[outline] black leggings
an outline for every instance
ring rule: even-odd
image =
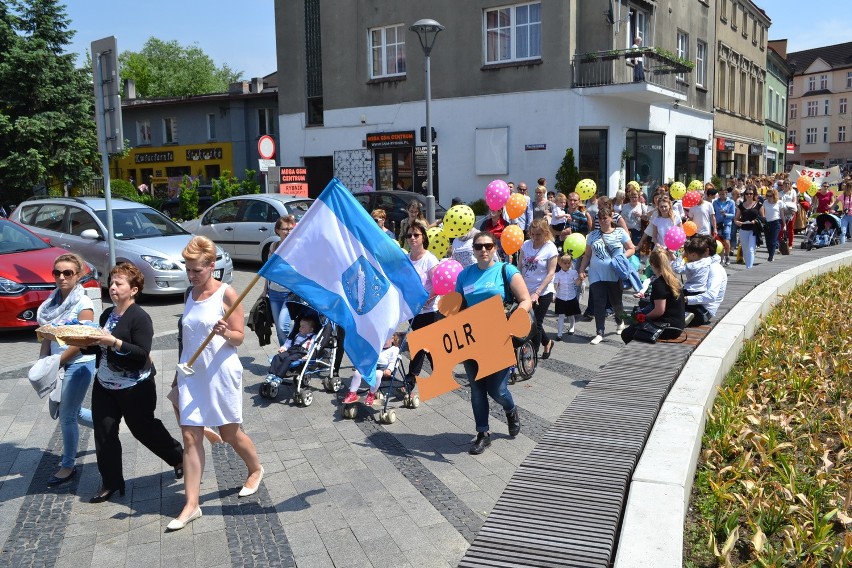
[[[533,348],[537,351],[540,346],[549,344],[550,340],[545,331],[543,325],[545,316],[552,302],[554,295],[552,292],[540,297],[537,303],[533,303],[532,308],[532,312],[535,319],[535,332],[533,340]]]
[[[607,305],[610,304],[614,311],[615,319],[617,324],[622,324],[622,318],[623,307],[622,298],[622,289],[620,281],[599,281],[590,284],[590,292],[592,292],[592,305],[595,321],[596,331],[598,335],[604,335]]]
[[[413,318],[410,322],[412,330],[420,329],[427,326],[443,317],[438,311],[433,312],[421,313]],[[419,375],[426,357],[426,353],[422,351],[412,355],[412,359],[408,371],[409,378]]]

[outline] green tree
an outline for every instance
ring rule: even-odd
[[[182,219],[187,220],[194,219],[198,216],[199,202],[199,195],[198,193],[199,179],[192,180],[189,176],[184,176],[182,183],[181,181],[179,200],[179,214]]]
[[[140,52],[124,51],[119,56],[122,78],[134,80],[138,97],[144,98],[186,96],[222,92],[227,91],[229,83],[238,80],[242,72],[230,68],[227,64],[217,67],[213,60],[195,44],[185,47],[175,40],[166,42],[150,36]]]
[[[568,148],[561,164],[555,176],[555,190],[566,195],[574,191],[576,185],[580,179],[579,172],[576,166],[572,147]]]
[[[63,53],[75,33],[70,29],[64,6],[56,0],[11,0],[0,4],[0,184],[6,200],[19,201],[31,195],[34,187],[40,186],[57,191],[67,182],[77,185],[89,183],[99,168],[91,72],[87,69],[74,69],[74,55]]]

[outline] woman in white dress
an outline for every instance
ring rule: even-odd
[[[187,298],[183,313],[182,326],[183,345],[181,362],[187,361],[212,329],[215,334],[194,364],[192,375],[178,377],[180,421],[184,444],[184,466],[186,503],[179,516],[167,525],[169,530],[179,530],[202,515],[199,504],[200,484],[204,468],[205,454],[203,444],[205,426],[217,427],[224,442],[229,443],[246,464],[249,476],[238,496],[245,497],[257,492],[264,473],[253,442],[239,427],[242,420],[242,368],[236,348],[244,342],[244,311],[241,305],[225,320],[223,315],[237,299],[238,295],[233,288],[212,278],[216,252],[214,243],[206,237],[197,236],[192,238],[182,253],[192,290]]]

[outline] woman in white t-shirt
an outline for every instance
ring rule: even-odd
[[[80,348],[65,344],[61,345],[55,341],[42,340],[40,358],[60,354],[60,364],[64,371],[58,417],[63,439],[63,451],[59,470],[46,482],[51,488],[71,481],[77,473],[75,465],[79,442],[79,431],[78,422],[91,428],[93,424],[90,410],[81,407],[95,372],[95,354],[82,354]],[[79,282],[83,272],[83,261],[77,254],[62,254],[55,260],[53,272],[57,287],[38,309],[37,320],[40,325],[62,325],[74,322],[92,322],[95,316],[93,303]]]
[[[531,297],[536,324],[536,336],[533,341],[534,348],[544,347],[542,358],[548,359],[555,342],[548,337],[543,327],[544,318],[553,299],[554,291],[553,279],[556,269],[558,257],[558,251],[553,242],[553,236],[549,227],[549,220],[545,218],[533,220],[529,232],[531,239],[524,242],[520,250],[519,266],[523,278]]]
[[[406,232],[403,236],[410,247],[409,258],[421,279],[422,285],[429,295],[426,302],[420,312],[410,321],[411,329],[415,330],[425,327],[441,318],[440,314],[437,310],[437,303],[438,299],[433,290],[432,279],[438,260],[428,249],[427,225],[424,221],[414,220],[407,227]],[[406,387],[409,391],[413,388],[425,360],[425,354],[421,351],[411,361],[406,379]]]
[[[682,223],[681,217],[675,213],[670,199],[667,195],[663,195],[658,198],[656,210],[651,215],[643,239],[650,238],[653,245],[665,247],[665,236],[669,229],[675,226],[680,226]]]

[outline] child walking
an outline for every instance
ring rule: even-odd
[[[372,406],[379,388],[383,379],[389,379],[393,374],[399,354],[399,348],[398,346],[399,338],[398,334],[394,333],[388,339],[385,343],[381,352],[380,352],[375,373],[376,379],[375,385],[371,386],[365,400],[365,406]],[[357,402],[359,399],[357,392],[362,380],[362,375],[355,369],[350,383],[349,392],[343,401],[343,404],[351,404]]]
[[[559,270],[555,274],[553,279],[556,289],[555,310],[558,320],[557,340],[562,340],[564,325],[567,316],[569,326],[568,334],[573,335],[575,331],[575,316],[581,313],[578,294],[579,275],[573,263],[572,254],[566,253],[559,257],[558,262]]]

